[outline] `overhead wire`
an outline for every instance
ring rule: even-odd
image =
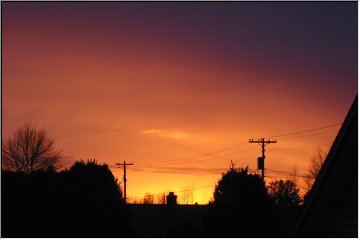
[[[293,139],[307,137],[311,136],[315,136],[327,134],[339,132],[337,130],[333,130],[333,131],[326,132],[314,134],[300,136],[292,137],[281,138],[281,140]]]
[[[194,160],[191,162],[198,161],[202,161],[210,159],[214,157],[218,154],[227,151],[236,147],[239,147],[247,144],[247,141],[241,141],[242,144],[237,144],[211,152],[205,153],[198,156],[192,156],[170,160],[158,161],[152,161],[152,163],[168,163],[175,162],[177,163],[189,160],[190,158]],[[333,133],[337,131],[332,131],[328,132],[294,137],[286,137],[288,136],[292,136],[310,132],[326,129],[337,126],[341,125],[343,123],[337,123],[321,127],[283,134],[269,136],[268,138],[279,138],[283,140],[290,139],[305,137],[320,135]],[[295,176],[293,174],[288,172],[275,170],[267,168],[268,171],[273,172],[270,176],[268,173],[265,177],[272,179],[278,178],[273,173],[281,174],[280,177],[285,175],[286,176]],[[255,148],[253,147],[243,149],[232,152],[224,153],[221,155],[225,156],[238,153],[247,151]],[[201,187],[190,189],[191,190],[197,190],[211,187],[215,186],[205,186]],[[132,199],[137,199],[142,198],[145,196],[137,197],[128,197]],[[303,175],[295,175],[296,177],[307,177],[309,176]],[[163,195],[163,193],[159,194],[151,195],[155,197]],[[188,190],[183,190],[181,191],[176,191],[177,194],[184,192]],[[300,189],[301,188],[307,189],[304,187],[299,185]],[[196,160],[193,158],[200,158]]]
[[[152,161],[152,163],[171,163],[176,161],[176,163],[181,162],[183,162],[191,159],[194,161],[199,161],[211,159],[214,156],[219,153],[232,149],[237,146],[238,147],[245,145],[249,142],[245,141],[242,141],[238,144],[236,144],[229,147],[223,148],[219,150],[203,154],[199,156],[192,156],[170,160],[156,161]],[[325,126],[316,128],[294,132],[277,135],[273,135],[267,138],[280,138],[283,140],[290,139],[288,138],[282,138],[286,136],[291,136],[309,132],[316,131],[333,127],[343,124],[341,123],[337,123]],[[320,133],[309,135],[294,137],[290,137],[292,138],[291,139],[312,136],[321,135],[336,132],[337,130],[333,131],[324,133]],[[227,156],[228,155],[237,153],[245,151],[255,147],[249,147],[251,148],[243,149],[234,152],[221,154]],[[199,158],[198,160],[194,160],[194,158]]]
[[[238,150],[231,152],[226,152],[232,149],[241,147],[248,144],[247,140],[243,140],[238,143],[215,151],[209,152],[196,156],[192,156],[180,158],[173,159],[169,160],[151,161],[152,166],[143,166],[146,167],[153,167],[155,163],[155,165],[170,164],[174,164],[186,162],[191,160],[192,164],[194,162],[205,161],[210,160],[214,158],[225,158],[223,157],[251,150],[256,148],[256,146],[252,146],[247,148]],[[305,137],[313,136],[332,133],[337,131],[326,132],[308,135],[298,136],[293,137],[296,135],[302,134],[304,133],[316,131],[333,127],[343,124],[341,123],[336,123],[334,124],[328,125],[321,127],[304,130],[288,133],[276,135],[269,136],[269,138],[279,138],[283,140],[290,139]],[[291,137],[283,138],[287,136],[293,136]]]
[[[314,145],[304,145],[300,146],[293,147],[283,146],[278,146],[282,149],[289,149],[287,150],[292,149],[301,149],[310,148],[314,148]],[[328,146],[328,144],[318,144],[315,146]]]
[[[284,174],[273,172],[271,172],[271,176],[272,175],[279,177],[299,177],[306,178],[309,176],[303,175],[296,175]]]
[[[215,151],[210,152],[195,156],[191,156],[179,158],[168,160],[152,161],[152,163],[164,163],[177,162],[181,162],[186,161],[190,159],[199,158],[207,158],[217,154],[221,152],[227,151],[227,150],[235,148],[236,146],[239,147],[244,145],[248,142],[242,141],[237,144],[232,145],[228,147],[223,148]]]
[[[338,126],[342,124],[342,121],[341,123],[337,123],[321,127],[305,130],[289,133],[282,134],[278,135],[272,135],[266,138],[278,138],[286,136],[297,135],[303,133],[315,131],[324,129],[333,127]]]

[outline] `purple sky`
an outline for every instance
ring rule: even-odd
[[[63,163],[70,164],[79,159],[95,158],[112,166],[118,161],[126,160],[135,163],[132,171],[129,167],[129,194],[135,196],[149,192],[177,190],[184,186],[193,184],[197,187],[213,185],[232,159],[238,166],[247,165],[256,169],[256,159],[261,152],[259,147],[248,144],[248,139],[306,130],[342,122],[358,90],[357,69],[358,49],[357,2],[297,2],[293,3],[273,2],[175,2],[132,2],[83,3],[61,2],[2,2],[2,135],[5,139],[26,121],[45,128],[54,136],[64,155]],[[340,126],[319,132],[314,132],[314,136],[285,139],[269,147],[266,167],[288,172],[295,166],[303,174],[316,147],[331,144]],[[198,201],[207,203],[213,188],[200,190]],[[120,169],[111,168],[118,178],[122,177]]]

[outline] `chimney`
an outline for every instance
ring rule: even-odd
[[[174,195],[174,192],[169,192],[169,195],[166,196],[166,202],[168,206],[176,206],[177,204],[177,195]]]

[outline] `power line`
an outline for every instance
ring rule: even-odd
[[[190,157],[180,158],[170,160],[156,161],[152,161],[152,163],[158,163],[162,164],[175,163],[186,162],[184,161],[192,160],[192,162],[196,162],[201,161],[208,160],[213,158],[216,157],[219,152],[223,152],[229,149],[231,149],[235,147],[237,145],[233,145],[232,147],[225,148],[220,150],[204,154],[203,155]],[[222,156],[232,154],[249,150],[251,148],[245,148],[247,149],[242,149],[234,152],[230,152],[222,154]],[[238,147],[245,145],[246,143],[244,144],[238,145]]]
[[[302,177],[307,178],[310,176],[304,175],[293,174],[288,172],[276,170],[270,169],[268,167],[267,171],[268,170],[272,172],[279,173],[287,176],[291,176]]]
[[[295,135],[308,132],[324,129],[340,125],[343,123],[338,123],[330,125],[317,128],[316,128],[305,130],[300,131],[296,132],[289,133],[278,135],[269,136],[268,138],[279,138],[285,136]]]
[[[253,146],[248,148],[242,149],[238,151],[226,153],[220,156],[212,156],[210,157],[198,159],[193,159],[191,160],[191,164],[197,162],[210,160],[215,158],[216,157],[216,159],[224,160],[235,159],[232,157],[225,157],[234,154],[251,150],[255,149],[255,146]],[[170,162],[166,165],[170,165],[172,166],[179,163],[185,162],[184,160],[182,161],[177,161],[176,163],[172,164],[171,163],[173,162]],[[147,167],[152,168],[155,166],[153,165],[149,165],[151,166],[146,165],[143,167]],[[184,168],[184,165],[180,165],[183,166]],[[158,164],[157,166],[159,166]]]
[[[211,159],[216,156],[219,152],[220,153],[227,151],[236,147],[240,147],[241,146],[246,145],[246,141],[242,141],[237,144],[232,145],[218,150],[202,154],[197,156],[193,156],[178,158],[170,160],[162,160],[158,161],[154,160],[153,159],[152,164],[167,164],[184,162],[190,160],[192,160],[192,162],[197,161],[195,162],[202,161]],[[317,128],[316,128],[289,133],[279,135],[269,136],[274,138],[278,137],[284,140],[285,139],[290,139],[288,138],[281,138],[284,136],[288,136],[295,135],[308,132],[324,129],[336,126],[341,124],[342,123],[338,123],[330,125],[329,125]],[[221,154],[222,156],[227,155],[233,154],[241,152],[246,151],[251,148],[246,148],[248,149],[242,149],[234,152],[230,152],[222,154]],[[305,136],[300,136],[298,137],[315,136],[313,135],[307,135]],[[320,134],[316,134],[316,135],[327,134],[325,133],[321,133]]]
[[[292,147],[281,146],[280,149],[285,149],[289,150],[294,149],[300,149],[313,148],[317,146],[311,145],[302,145],[304,146]],[[316,145],[319,146],[326,146],[329,144],[318,144],[320,145]],[[283,138],[282,140],[284,140]]]
[[[306,177],[306,179],[311,178],[310,176],[298,175],[290,176],[292,175],[287,175],[276,173],[272,172],[274,173],[269,174],[278,178],[282,178],[291,179],[290,177],[297,177],[305,179]]]
[[[222,157],[223,159],[225,155],[226,156],[238,153],[243,152],[254,149],[255,147],[253,146],[251,147],[247,147],[249,148],[242,149],[232,152],[225,153],[220,156]],[[215,156],[209,156],[209,157],[196,160],[193,160],[193,162],[198,161],[207,160],[211,159],[215,157],[220,158],[218,157],[214,155]]]
[[[236,146],[239,147],[247,144],[246,143],[245,141],[242,141],[238,144],[232,145],[228,147],[220,149],[216,151],[205,153],[199,156],[192,156],[170,160],[156,161],[152,161],[152,163],[164,163],[164,164],[168,163],[177,162],[175,163],[182,162],[192,159],[193,161],[199,161],[206,160],[210,159],[217,154],[235,148]],[[304,130],[296,132],[287,133],[279,135],[274,135],[267,138],[281,138],[282,140],[289,139],[291,138],[283,138],[281,137],[288,136],[297,135],[303,133],[324,129],[340,125],[343,123],[337,123],[335,124],[329,125],[317,128],[307,129],[309,130]],[[322,133],[310,135],[300,136],[294,138],[299,138],[303,137],[319,135],[330,133],[332,133],[333,132],[328,132],[326,133]],[[221,154],[223,155],[227,155],[237,153],[248,150],[246,149],[241,149],[243,150],[235,151],[236,152]],[[197,160],[193,160],[195,158],[201,158]],[[239,144],[243,142],[245,143],[241,144]]]
[[[236,147],[238,148],[239,147],[248,144],[244,141],[242,141],[237,144],[232,145],[228,147],[220,149],[216,151],[208,152],[196,157],[197,156],[192,156],[170,160],[156,161],[156,160],[151,162],[153,163],[168,164],[175,163],[175,164],[183,162],[185,162],[191,159],[193,163],[194,162],[203,161],[209,160],[215,157],[219,158],[218,153],[222,153],[220,157],[223,158],[226,156],[238,153],[243,152],[254,149],[254,147],[247,148],[238,150],[233,152],[224,152]],[[283,138],[281,137],[288,136],[297,135],[303,133],[315,131],[332,127],[340,125],[342,123],[338,123],[330,125],[329,125],[317,128],[314,128],[306,130],[278,135],[274,135],[273,137],[278,137],[282,139],[282,140],[298,138],[319,135],[331,133],[335,132],[334,131],[314,134],[294,137]],[[193,159],[195,158],[200,158],[198,159]]]
[[[300,136],[294,137],[281,138],[281,140],[293,139],[307,137],[311,136],[315,136],[327,134],[338,132],[337,130],[333,130],[333,131],[326,132],[314,134]]]

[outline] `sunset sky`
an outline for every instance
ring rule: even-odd
[[[219,3],[207,2],[148,3],[140,2],[75,3],[67,2],[2,2],[2,135],[5,139],[26,122],[45,128],[56,140],[57,146],[63,150],[62,165],[68,168],[75,160],[95,158],[100,163],[108,164],[116,177],[122,180],[122,169],[116,168],[115,163],[124,161],[135,163],[127,169],[127,198],[140,199],[148,192],[154,194],[175,191],[181,200],[182,190],[191,186],[194,190],[195,202],[206,203],[210,200],[216,182],[228,167],[231,159],[237,166],[246,166],[255,171],[258,158],[261,154],[260,145],[248,143],[249,139],[282,135],[312,129],[318,130],[276,138],[278,143],[266,146],[266,181],[280,177],[296,168],[299,175],[305,174],[316,147],[328,148],[334,139],[358,90],[358,49],[357,2],[298,2],[294,3],[234,2]]]

